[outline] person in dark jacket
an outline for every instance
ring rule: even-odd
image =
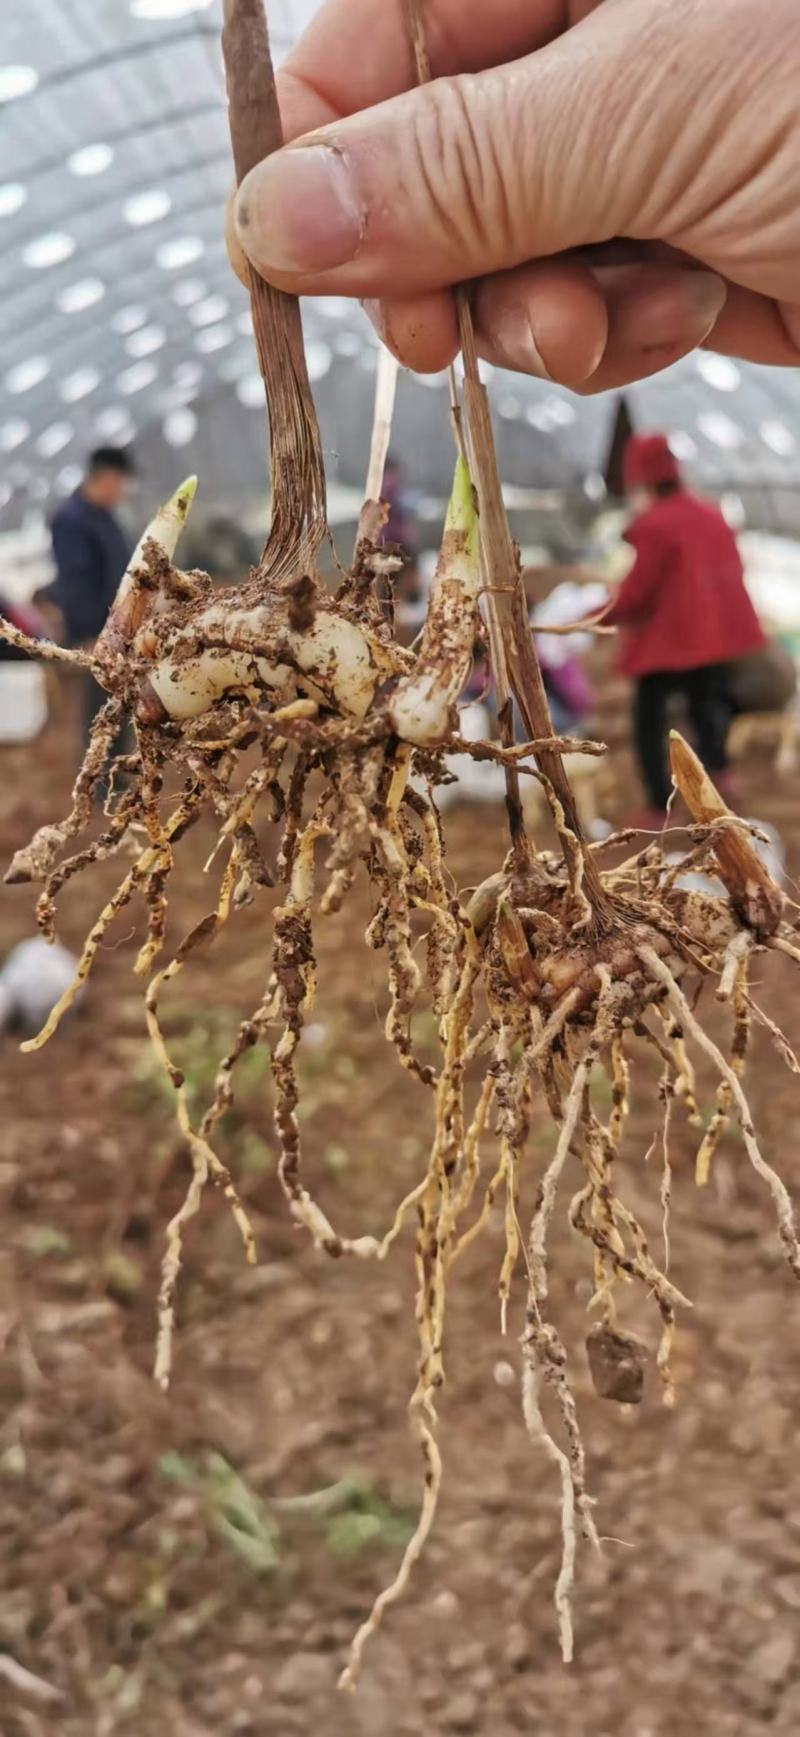
[[[671,790],[667,749],[670,699],[677,694],[685,701],[698,752],[712,778],[724,789],[729,781],[726,742],[732,709],[727,687],[729,664],[764,645],[764,636],[744,582],[743,567],[734,535],[718,508],[685,490],[678,465],[664,435],[633,436],[627,446],[624,462],[626,488],[636,513],[625,535],[635,551],[635,561],[602,622],[623,629],[620,668],[635,680],[634,740],[650,808],[645,822],[655,828],[663,823]]]
[[[56,578],[42,595],[57,608],[62,619],[64,642],[72,648],[92,644],[101,632],[133,548],[115,513],[129,493],[136,470],[127,451],[106,446],[91,453],[83,481],[77,490],[63,502],[54,515],[51,528]],[[87,738],[93,722],[106,696],[93,678],[85,676],[84,728]]]

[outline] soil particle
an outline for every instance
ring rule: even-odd
[[[597,1322],[587,1335],[586,1346],[590,1372],[595,1389],[599,1396],[623,1404],[639,1404],[642,1399],[645,1370],[648,1358],[648,1349],[644,1342],[636,1336]]]

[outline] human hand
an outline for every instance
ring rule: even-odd
[[[699,344],[762,362],[795,366],[800,360],[800,229],[796,213],[800,142],[796,87],[800,56],[800,13],[795,0],[772,0],[768,14],[753,0],[565,0],[429,0],[425,22],[435,83],[415,90],[402,0],[328,0],[277,77],[285,136],[294,143],[255,169],[240,189],[234,213],[239,242],[265,277],[292,292],[360,296],[389,346],[407,366],[423,371],[445,367],[458,349],[452,284],[475,279],[473,303],[480,354],[496,363],[592,392],[660,370]]]

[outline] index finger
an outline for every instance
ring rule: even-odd
[[[326,0],[277,74],[277,86],[285,139],[288,143],[307,132],[370,107],[411,88],[416,82],[406,11],[406,0]],[[420,0],[432,75],[436,77],[462,72],[476,72],[523,56],[558,36],[571,20],[567,0],[485,0]]]

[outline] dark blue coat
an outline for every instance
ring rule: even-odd
[[[63,615],[66,626],[66,641],[71,647],[96,639],[103,627],[132,552],[129,540],[112,512],[88,502],[79,489],[66,500],[54,515],[51,529],[57,577],[46,593]]]

